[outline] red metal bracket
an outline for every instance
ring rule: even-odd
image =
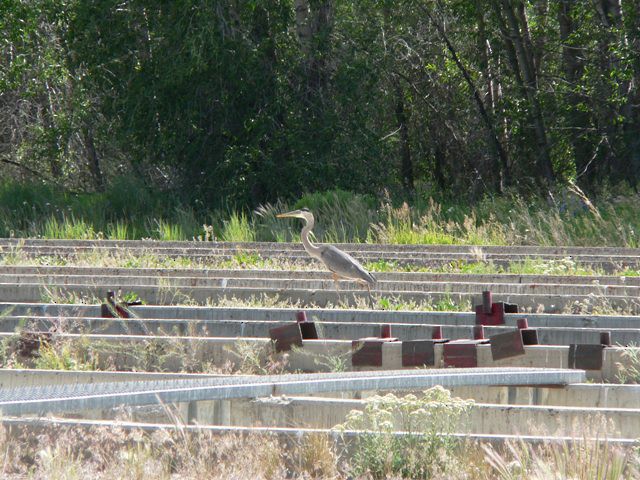
[[[370,337],[352,341],[352,366],[373,366],[382,367],[382,347],[383,343],[394,342],[398,340],[397,338],[387,338]]]
[[[569,349],[568,360],[570,368],[586,370],[602,370],[603,358],[604,346],[601,344],[572,344]]]
[[[492,303],[492,295],[490,291],[483,291],[483,304],[475,306],[475,310],[476,316],[475,323],[479,325],[501,325],[505,323],[504,318],[505,313],[518,313],[518,306],[515,304],[511,304],[502,302]]]
[[[492,358],[494,361],[521,355],[525,354],[522,330],[516,330],[491,336],[490,339]]]
[[[134,305],[140,305],[141,301],[131,302],[130,303],[117,301],[115,291],[108,291],[105,301],[101,306],[101,314],[102,318],[134,318],[137,316],[127,307]]]
[[[517,328],[521,333],[522,341],[523,345],[538,345],[539,343],[537,329],[533,329],[529,328],[527,318],[521,318],[517,320]]]
[[[485,339],[483,340],[461,340],[448,342],[443,345],[443,354],[445,367],[456,367],[460,368],[477,367],[477,344],[485,344],[489,342],[489,340]]]
[[[431,366],[435,365],[435,349],[434,347],[436,343],[444,343],[449,340],[437,339],[425,339],[421,340],[402,341],[402,367],[414,367]]]
[[[274,343],[276,352],[290,351],[293,346],[302,347],[302,334],[298,323],[295,323],[269,329],[269,334],[271,339]]]
[[[377,338],[368,339],[352,340],[352,366],[373,366],[382,367],[382,345],[385,340]]]
[[[298,322],[278,327],[271,328],[269,331],[270,338],[274,341],[276,352],[289,351],[294,346],[302,347],[303,343],[303,340],[318,339],[317,331],[314,322],[305,322]]]
[[[537,329],[521,329],[520,331],[522,339],[524,345],[539,345],[538,334]]]

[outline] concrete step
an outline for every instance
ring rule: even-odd
[[[223,300],[237,299],[246,302],[282,301],[301,306],[322,308],[331,305],[339,305],[354,306],[370,304],[370,298],[366,291],[349,290],[338,293],[336,290],[249,288],[136,286],[130,289],[148,304],[162,305],[183,304],[214,304]],[[622,295],[603,296],[591,294],[574,295],[555,294],[503,293],[494,297],[494,301],[502,301],[519,305],[524,310],[558,313],[568,309],[577,308],[588,311],[592,306],[624,311],[635,314],[640,311],[640,299]],[[89,301],[105,297],[107,290],[118,289],[118,285],[93,286],[66,284],[10,284],[0,284],[0,298],[7,302],[35,302],[49,298],[58,301],[69,301],[65,299],[83,298]],[[385,291],[377,290],[372,293],[374,299],[386,298],[391,305],[396,304],[434,305],[440,302],[463,304],[475,304],[482,291],[471,293],[454,291],[455,286],[444,285],[440,288],[427,291]]]
[[[240,365],[244,350],[248,349],[263,358],[272,351],[271,340],[266,338],[226,338],[187,336],[135,335],[82,334],[57,333],[54,338],[74,344],[85,351],[96,352],[97,369],[136,370],[149,370],[171,372],[181,372],[193,365]],[[402,369],[402,342],[384,342],[382,348],[382,367],[366,366],[351,366],[352,344],[351,340],[303,340],[303,346],[287,353],[286,368],[292,371],[314,372],[331,371],[332,359],[342,359],[346,370],[365,371]],[[567,369],[569,365],[569,346],[546,345],[524,346],[524,355],[493,361],[490,344],[476,345],[477,367],[515,367]],[[587,370],[587,378],[598,381],[617,382],[620,365],[630,365],[630,359],[625,356],[626,349],[622,347],[603,348],[603,364],[601,370]],[[434,368],[444,368],[443,344],[435,344],[434,349]],[[0,332],[0,339],[19,341],[19,335]]]
[[[179,249],[161,248],[156,249],[132,248],[125,250],[118,250],[105,247],[92,247],[40,246],[36,247],[24,246],[19,249],[20,254],[31,257],[44,256],[71,258],[89,254],[101,256],[126,255],[152,255],[161,258],[187,258],[196,261],[205,261],[209,262],[237,260],[238,253],[254,253],[263,259],[281,259],[289,262],[306,264],[317,262],[303,251],[276,251],[231,253],[226,250]],[[535,255],[511,253],[485,253],[481,254],[461,252],[398,252],[376,251],[357,251],[348,248],[346,251],[362,262],[376,262],[381,260],[403,265],[413,265],[431,267],[446,265],[452,262],[472,263],[483,262],[491,262],[499,266],[504,266],[533,259],[549,261],[565,261],[569,258],[564,255],[542,254]],[[640,265],[640,255],[628,255],[614,256],[608,255],[587,254],[583,255],[574,255],[569,259],[573,264],[591,266],[609,272],[619,270],[626,267],[637,269]],[[18,252],[5,247],[0,256],[14,254]]]
[[[568,436],[577,435],[580,428],[586,431],[607,419],[607,434],[615,437],[632,438],[640,431],[640,409],[622,409],[545,406],[477,404],[472,407],[463,422],[458,426],[458,430],[478,434],[509,435],[547,435]],[[303,426],[307,428],[331,428],[343,422],[351,410],[364,410],[366,402],[362,400],[292,397],[271,398],[230,401],[229,425],[247,426],[258,425],[272,427],[285,425],[292,426]],[[212,419],[198,418],[197,423],[212,423]],[[396,422],[395,429],[402,430],[402,425]]]
[[[4,415],[24,415],[63,412],[67,413],[115,408],[121,406],[154,405],[240,398],[263,397],[269,395],[305,395],[312,393],[370,390],[376,388],[403,390],[409,389],[428,388],[435,386],[516,384],[537,385],[564,385],[585,379],[584,371],[575,370],[516,368],[475,368],[444,372],[440,369],[378,372],[264,375],[240,377],[231,377],[146,381],[75,384],[6,389],[0,391],[0,408]]]
[[[295,445],[308,436],[316,440],[319,435],[326,435],[342,452],[349,448],[352,441],[361,433],[356,431],[340,432],[329,429],[318,429],[295,427],[263,427],[255,426],[249,427],[188,424],[186,419],[183,424],[175,422],[175,418],[171,423],[156,423],[116,420],[74,419],[50,416],[46,418],[2,417],[0,423],[7,428],[7,437],[10,438],[17,433],[27,433],[34,437],[55,434],[59,429],[79,431],[79,435],[95,429],[113,429],[148,433],[159,432],[177,432],[186,437],[193,435],[222,436],[231,434],[236,435],[250,435],[265,436],[271,439],[275,438]],[[490,444],[498,447],[506,444],[523,442],[528,444],[541,445],[557,444],[562,448],[567,445],[580,446],[587,444],[612,446],[632,449],[637,447],[637,438],[630,438],[585,436],[581,431],[574,436],[516,435],[497,435],[454,433],[449,435],[452,439],[482,444]],[[181,418],[188,418],[186,414]]]
[[[17,275],[0,273],[0,284],[11,285],[79,285],[127,288],[135,288],[143,286],[155,286],[177,288],[247,288],[271,290],[278,289],[319,290],[335,290],[336,286],[332,279],[309,279],[273,278],[269,276],[236,278],[232,277],[187,277],[112,275],[57,275],[29,274]],[[582,283],[574,283],[567,285],[563,283],[520,283],[465,281],[450,282],[446,280],[432,281],[390,281],[380,277],[373,290],[380,292],[420,292],[445,291],[480,294],[485,289],[497,294],[581,295],[640,297],[640,285],[610,285]],[[363,290],[356,282],[346,280],[339,283],[339,291]]]
[[[135,240],[66,240],[5,238],[0,240],[0,247],[11,248],[23,248],[32,246],[87,247],[96,247],[128,249],[135,248],[159,249],[163,248],[180,250],[191,249],[208,250],[217,249],[224,250],[289,251],[294,250],[303,251],[302,245],[298,242],[293,243],[281,242],[213,242],[179,241]],[[640,249],[617,247],[586,247],[564,246],[506,246],[425,244],[417,245],[406,244],[344,243],[334,244],[342,249],[350,249],[354,251],[430,252],[453,253],[457,252],[474,253],[482,252],[493,253],[513,253],[525,255],[545,254],[550,255],[581,255],[636,256],[640,255]]]
[[[640,409],[640,385],[577,383],[562,387],[526,386],[460,386],[448,388],[453,396],[473,400],[477,403],[505,405],[565,406],[610,409]],[[147,372],[99,371],[79,371],[2,368],[0,372],[0,388],[15,388],[33,386],[105,382],[132,381],[136,380],[149,381],[176,379],[195,379],[204,377],[219,377],[225,375],[207,374]],[[363,398],[378,394],[385,394],[386,390],[374,391],[350,392],[317,394],[329,398]],[[420,391],[406,393],[420,394]]]
[[[309,321],[352,323],[380,323],[429,324],[446,326],[461,325],[475,325],[475,314],[470,312],[435,312],[350,309],[314,309],[251,307],[173,306],[141,305],[129,307],[138,317],[149,319],[267,321],[288,322],[295,321],[298,312],[304,311]],[[505,325],[515,327],[519,318],[527,318],[530,327],[551,327],[609,329],[640,329],[640,316],[616,315],[518,313],[505,315]],[[10,316],[53,317],[88,317],[97,318],[101,316],[100,305],[35,303],[0,303],[0,318]]]
[[[151,335],[200,336],[253,338],[268,337],[270,329],[290,323],[276,320],[195,320],[173,319],[120,319],[77,317],[43,317],[7,316],[0,319],[0,332],[36,331],[44,332],[91,333],[119,335]],[[600,328],[564,327],[559,325],[554,327],[537,327],[538,342],[545,345],[600,344],[600,335],[604,330],[611,335],[612,344],[624,346],[640,344],[640,329],[634,328],[605,329]],[[348,340],[355,340],[366,337],[379,336],[382,324],[373,322],[321,322],[314,322],[320,338]],[[401,340],[426,339],[431,338],[434,327],[442,324],[425,323],[390,323],[392,336]],[[451,339],[467,339],[474,338],[474,325],[442,326],[443,337]],[[501,333],[513,331],[515,326],[484,326],[484,334],[486,338]]]
[[[203,279],[251,279],[255,278],[281,280],[332,280],[330,272],[323,270],[269,270],[249,268],[241,269],[181,268],[121,268],[99,267],[63,266],[5,265],[0,265],[0,274],[6,278],[39,275],[45,277],[62,276],[71,277],[75,276],[88,277],[140,277],[157,279],[167,277],[197,282]],[[603,276],[557,275],[489,274],[472,274],[421,272],[374,272],[377,279],[384,282],[413,282],[484,283],[531,284],[571,284],[598,286],[618,285],[625,286],[640,286],[640,276]]]
[[[127,288],[134,289],[139,287],[156,286],[164,288],[212,288],[281,290],[285,289],[302,290],[336,290],[335,282],[328,279],[324,280],[251,278],[205,278],[167,277],[47,276],[36,275],[28,276],[0,275],[0,284],[9,285],[85,285],[95,287],[103,286],[105,290],[111,288]],[[569,285],[548,283],[544,284],[466,282],[449,282],[385,281],[377,281],[372,290],[376,292],[420,292],[445,291],[460,293],[470,293],[480,295],[482,291],[489,290],[496,294],[578,295],[640,297],[640,286],[573,284]],[[338,291],[360,291],[363,287],[352,281],[340,281]]]

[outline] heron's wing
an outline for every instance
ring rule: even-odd
[[[369,283],[375,283],[375,278],[368,272],[364,268],[358,261],[348,254],[331,245],[326,245],[321,247],[320,259],[324,262],[328,269],[341,277],[358,280],[363,280]]]

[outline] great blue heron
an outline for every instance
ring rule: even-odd
[[[353,280],[366,287],[369,295],[369,299],[372,304],[370,287],[376,283],[375,277],[364,268],[356,259],[332,245],[315,245],[309,240],[309,235],[315,224],[314,215],[306,208],[276,215],[280,218],[299,218],[305,220],[305,225],[301,232],[301,238],[303,246],[309,255],[323,262],[332,273],[337,292],[339,289],[339,279],[346,279]]]

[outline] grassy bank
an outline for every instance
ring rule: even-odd
[[[389,445],[390,437],[382,432],[375,436],[366,434],[366,443],[357,443],[351,456],[344,453],[331,436],[320,434],[284,439],[271,435],[213,434],[205,431],[192,433],[179,424],[176,430],[162,430],[151,433],[140,430],[100,427],[90,429],[68,426],[54,426],[42,428],[38,435],[16,429],[9,436],[7,427],[0,429],[0,444],[3,450],[2,479],[80,479],[84,478],[107,479],[195,479],[204,478],[237,479],[377,479],[488,480],[563,479],[586,480],[617,480],[638,478],[638,454],[634,449],[618,447],[603,439],[551,442],[535,446],[517,442],[500,447],[461,441],[450,441],[429,433],[419,437],[401,453],[398,445]],[[419,469],[406,470],[410,463],[394,464],[398,454],[422,462]],[[391,448],[384,453],[379,450],[385,447]]]
[[[570,190],[563,190],[545,199],[516,196],[487,197],[473,205],[444,199],[437,201],[425,194],[417,194],[412,205],[340,191],[304,195],[298,202],[260,206],[250,213],[232,209],[211,209],[203,205],[175,204],[170,195],[160,192],[151,192],[134,181],[123,179],[113,184],[104,194],[70,194],[43,186],[0,183],[0,237],[21,237],[87,239],[133,239],[148,238],[161,240],[298,241],[300,222],[276,219],[275,215],[280,212],[305,206],[315,213],[318,227],[313,231],[320,242],[374,242],[396,244],[557,245],[638,247],[640,226],[640,195],[627,191],[605,194],[592,203]]]

